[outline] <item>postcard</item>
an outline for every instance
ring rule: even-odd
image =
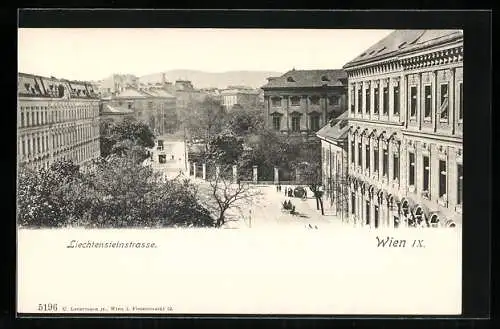
[[[132,29],[18,28],[17,189],[17,314],[102,315],[168,314],[172,316],[219,315],[461,315],[462,302],[463,114],[463,30],[232,29],[198,28]]]

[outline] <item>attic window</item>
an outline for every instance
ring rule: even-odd
[[[323,81],[330,81],[330,79],[326,76],[322,76],[321,79]]]
[[[347,125],[347,121],[345,120],[341,120],[339,126],[341,129],[345,127]]]
[[[288,77],[287,80],[287,82],[295,82],[294,78],[292,77]]]
[[[375,51],[376,50],[372,50],[369,54],[370,55],[372,55]]]
[[[24,85],[27,90],[29,91],[30,89],[30,84],[29,83],[25,83]]]
[[[402,48],[405,46],[406,46],[407,42],[404,42],[402,43],[397,47],[401,49]]]
[[[366,55],[366,53],[363,53],[359,56],[362,57]]]
[[[381,52],[386,49],[385,45],[384,47],[377,51],[377,54]]]

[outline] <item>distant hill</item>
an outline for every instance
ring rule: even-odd
[[[243,85],[255,88],[259,88],[267,83],[267,77],[281,76],[284,73],[268,71],[232,71],[216,73],[192,70],[171,70],[163,72],[167,81],[173,83],[177,80],[190,80],[196,89],[203,88],[225,88],[231,85]],[[147,83],[161,82],[162,77],[162,73],[155,73],[139,77],[140,82]]]

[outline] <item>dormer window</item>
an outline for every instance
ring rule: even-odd
[[[326,76],[322,76],[321,79],[321,81],[330,81],[330,79]]]
[[[377,54],[381,52],[386,49],[385,45],[384,47],[377,51]]]
[[[25,83],[24,85],[27,91],[28,90],[29,92],[30,88],[30,84],[29,83]]]
[[[372,50],[369,54],[370,55],[372,55],[375,51],[376,50]]]
[[[403,42],[397,47],[400,49],[406,46],[407,42]]]
[[[287,82],[295,82],[294,78],[292,77],[287,77]]]

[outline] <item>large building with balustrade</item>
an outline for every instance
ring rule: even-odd
[[[331,119],[335,118],[345,111],[347,104],[347,74],[342,70],[297,70],[293,69],[279,77],[270,77],[267,84],[261,87],[264,91],[265,115],[268,128],[292,136],[312,136]]]
[[[463,195],[463,32],[459,30],[398,30],[389,35],[344,66],[348,76],[349,111],[348,116],[349,129],[348,136],[348,173],[349,191],[348,204],[350,220],[373,227],[404,227],[408,226],[447,227],[460,225],[462,221]]]
[[[83,165],[100,156],[99,135],[99,97],[90,83],[43,77],[29,74],[18,73],[18,104],[17,114],[18,148],[17,152],[19,164],[34,168],[47,167],[56,160],[61,159],[71,160],[78,164]]]

